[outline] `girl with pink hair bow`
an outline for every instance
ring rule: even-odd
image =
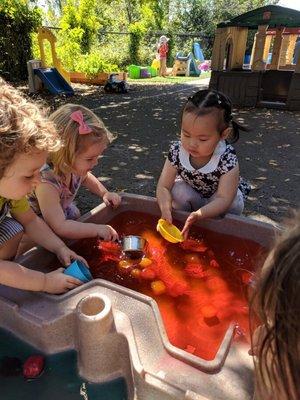
[[[56,152],[50,153],[47,165],[41,170],[41,183],[37,186],[35,191],[30,197],[30,203],[35,212],[40,214],[57,235],[64,238],[73,239],[78,239],[92,237],[99,237],[105,240],[118,240],[118,234],[111,226],[92,223],[85,223],[77,221],[80,213],[74,202],[75,197],[81,185],[102,199],[107,206],[118,207],[121,202],[120,196],[116,193],[108,191],[102,183],[95,177],[91,171],[98,164],[98,159],[112,139],[112,135],[98,117],[90,110],[82,106],[73,104],[66,104],[61,107],[50,116],[59,134],[63,144],[62,148]]]

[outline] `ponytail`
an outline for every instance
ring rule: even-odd
[[[232,131],[229,140],[230,143],[234,143],[238,141],[239,137],[239,131],[241,131],[248,132],[249,130],[245,127],[232,119],[231,121]]]

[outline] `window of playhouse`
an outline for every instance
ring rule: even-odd
[[[227,42],[226,44],[225,51],[225,56],[223,66],[223,70],[228,70],[229,68],[231,55],[232,49],[232,44],[231,42]]]

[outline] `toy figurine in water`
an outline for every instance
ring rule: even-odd
[[[119,75],[117,74],[110,74],[110,75],[104,87],[105,92],[108,93],[123,93],[123,94],[128,92],[129,87],[128,83],[124,80],[119,80],[115,77]]]

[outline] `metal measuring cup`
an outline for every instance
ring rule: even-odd
[[[136,259],[144,257],[144,253],[148,244],[147,240],[140,236],[130,235],[129,236],[125,236],[119,241],[122,247],[123,252],[130,258]]]

